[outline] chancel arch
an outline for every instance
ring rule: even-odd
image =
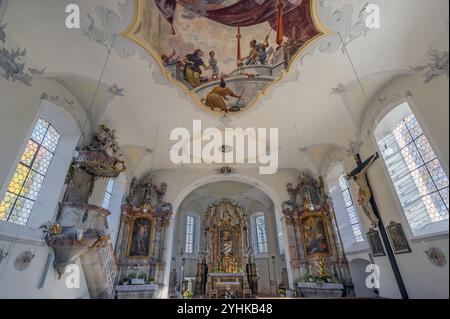
[[[275,206],[271,198],[260,189],[251,184],[223,178],[214,182],[210,182],[194,189],[180,203],[173,221],[174,227],[170,269],[171,277],[169,290],[173,293],[178,288],[175,283],[184,285],[182,290],[190,289],[198,294],[224,294],[225,284],[220,285],[219,281],[232,280],[234,285],[238,280],[244,289],[234,292],[238,294],[243,293],[266,295],[276,295],[279,285],[286,288],[290,288],[284,247],[285,243],[281,240],[283,231],[277,228]],[[265,225],[264,229],[267,249],[264,253],[258,253],[258,245],[254,219],[259,216],[264,217]],[[196,233],[193,237],[198,240],[194,253],[186,252],[186,231],[189,227],[188,222],[190,216],[194,216]],[[242,273],[249,275],[241,278]]]
[[[275,222],[277,231],[278,243],[278,250],[281,252],[286,254],[286,260],[290,261],[290,251],[283,248],[288,246],[284,235],[285,233],[285,223],[281,222],[283,220],[280,196],[274,189],[256,178],[249,176],[237,174],[234,174],[229,176],[215,175],[208,175],[194,181],[180,191],[178,193],[176,197],[173,201],[173,215],[167,230],[166,255],[165,254],[166,266],[164,276],[164,285],[162,295],[167,297],[169,294],[169,289],[165,287],[169,286],[171,270],[170,265],[172,258],[173,252],[176,217],[179,212],[179,209],[182,203],[187,196],[198,188],[205,185],[217,182],[236,182],[251,185],[265,194],[272,202],[274,209]],[[289,287],[294,287],[294,280],[292,276],[290,267],[288,265],[287,270]]]

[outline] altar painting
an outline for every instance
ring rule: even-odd
[[[152,228],[152,220],[147,217],[140,217],[133,220],[132,226],[130,230],[128,256],[130,258],[142,259],[150,257],[151,240]]]
[[[278,81],[291,66],[303,48],[319,37],[325,34],[316,17],[317,0],[217,0],[213,1],[199,0],[136,0],[137,6],[136,18],[123,35],[141,45],[150,52],[159,63],[162,73],[173,83],[182,87],[202,109],[219,114],[238,113],[252,106],[269,86]]]
[[[323,216],[316,214],[312,215],[308,215],[300,219],[300,224],[301,232],[306,255],[309,257],[327,256],[331,256],[331,247],[328,234]]]

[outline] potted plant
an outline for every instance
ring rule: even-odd
[[[131,282],[132,280],[137,278],[137,277],[136,273],[129,273],[128,275],[128,279],[131,284]]]
[[[144,279],[145,281],[146,277],[146,274],[144,273],[140,273],[137,277],[137,279]]]

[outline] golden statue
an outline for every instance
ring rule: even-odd
[[[327,258],[322,257],[318,257],[314,262],[315,271],[316,275],[320,278],[324,278],[329,276]]]

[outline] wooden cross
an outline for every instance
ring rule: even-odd
[[[375,161],[379,158],[379,154],[377,153],[373,155],[363,162],[359,153],[354,155],[357,166],[347,177],[356,177],[360,174],[363,174],[363,176],[358,176],[365,178],[365,182],[367,183],[367,187],[371,195],[369,201],[374,214],[377,219],[377,225],[386,250],[389,261],[395,277],[399,289],[403,299],[409,299],[398,265],[396,261],[394,253],[389,240],[382,220],[380,214],[377,204],[374,198],[371,186],[367,174],[367,170],[370,166]]]

